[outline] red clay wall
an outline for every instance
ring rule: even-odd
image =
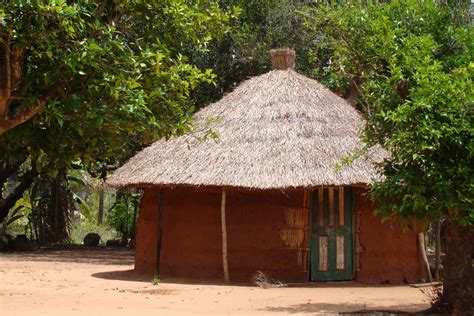
[[[135,270],[141,273],[151,274],[152,275],[156,273],[156,261],[157,239],[158,207],[159,188],[150,188],[145,190],[144,194],[141,200],[139,216],[138,217],[135,244],[136,242],[135,255]]]
[[[283,207],[288,206],[302,206],[303,195],[295,192],[286,195],[278,191],[227,191],[226,209],[229,273],[231,282],[249,282],[256,271],[261,270],[280,280],[307,280],[306,274],[298,269],[296,252],[285,247],[278,233],[278,228],[284,224]],[[222,260],[221,220],[220,215],[221,189],[176,188],[165,192],[165,211],[161,271],[162,277],[183,277],[197,280],[201,279],[221,281],[223,277]]]
[[[359,213],[360,223],[360,244],[362,247],[360,257],[360,270],[356,274],[356,280],[361,282],[374,284],[381,283],[389,283],[394,284],[418,282],[421,279],[426,279],[426,275],[423,268],[423,264],[417,243],[417,236],[418,232],[415,228],[409,231],[404,232],[399,226],[392,222],[381,223],[381,217],[371,215],[375,208],[371,201],[362,195],[367,190],[360,188],[355,188],[353,192],[354,200],[354,214]]]
[[[285,216],[283,211],[284,207],[301,207],[303,203],[303,191],[282,192],[278,190],[272,191],[232,191],[227,191],[227,201],[226,205],[229,273],[231,282],[250,282],[253,275],[259,270],[280,281],[308,281],[308,275],[298,264],[298,252],[285,246],[279,234],[279,229],[285,225]],[[221,282],[223,278],[222,257],[221,216],[220,218],[221,189],[174,188],[176,189],[165,189],[164,202],[164,221],[160,269],[160,278],[165,279],[209,280]],[[156,230],[158,191],[154,189],[147,189],[143,197],[137,230],[136,257],[136,271],[154,273],[156,265]]]
[[[281,281],[306,282],[309,277],[308,273],[298,262],[298,249],[291,249],[285,245],[279,233],[287,226],[284,209],[303,208],[304,190],[283,192],[278,190],[271,191],[232,191],[228,196],[228,210],[227,214],[229,263],[230,275],[232,280],[241,281],[250,281],[257,271],[261,271],[273,278]],[[307,242],[307,237],[303,242]]]
[[[262,271],[274,278],[282,281],[305,282],[310,278],[298,262],[298,251],[287,247],[280,236],[280,231],[285,225],[284,208],[301,208],[303,204],[303,191],[245,191],[229,190],[227,194],[226,216],[227,220],[229,274],[231,282],[249,282],[256,271]],[[205,188],[177,188],[164,190],[164,219],[161,255],[161,279],[203,280],[220,282],[223,278],[222,259],[222,244],[220,214],[221,190]],[[354,200],[354,217],[358,213],[360,233],[359,237],[362,250],[359,260],[360,270],[356,272],[356,280],[366,283],[393,283],[414,282],[426,277],[417,244],[417,231],[404,232],[392,223],[381,223],[381,218],[372,216],[374,205],[362,196],[365,190],[355,188],[353,192]],[[158,188],[151,188],[146,190],[141,202],[141,209],[137,225],[135,267],[137,271],[152,274],[156,273],[156,237],[158,217]]]
[[[160,275],[161,279],[172,278],[183,278],[197,280],[201,279],[214,280],[222,275],[222,268],[220,224],[220,193],[209,190],[190,188],[164,189],[164,221],[162,247],[160,266]]]

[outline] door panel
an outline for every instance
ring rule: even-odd
[[[313,191],[311,206],[312,217],[311,234],[311,281],[349,280],[353,278],[353,268],[352,223],[352,193],[350,187],[325,187]]]

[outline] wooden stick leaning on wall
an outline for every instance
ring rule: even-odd
[[[226,192],[224,188],[222,189],[221,204],[221,216],[222,238],[222,242],[223,262],[224,282],[229,283],[228,261],[227,258],[227,240],[226,219],[226,215],[225,211],[226,207]]]
[[[162,239],[163,223],[164,201],[164,189],[160,187],[159,191],[158,200],[158,216],[157,235],[157,239],[156,260],[156,272],[159,277],[160,271],[160,265],[161,249]]]

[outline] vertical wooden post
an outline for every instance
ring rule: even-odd
[[[160,271],[160,262],[161,248],[162,240],[163,222],[164,200],[164,189],[160,188],[159,190],[158,201],[158,213],[157,238],[156,259],[156,272],[159,277]]]
[[[222,189],[221,204],[221,216],[222,238],[222,243],[223,263],[224,281],[225,283],[229,283],[228,261],[227,258],[227,240],[226,219],[226,215],[225,211],[226,205],[226,192],[224,188]]]

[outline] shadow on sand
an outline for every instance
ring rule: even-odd
[[[366,316],[370,315],[377,316],[408,315],[440,315],[438,314],[425,314],[422,312],[406,312],[401,310],[414,310],[412,309],[422,310],[426,306],[422,304],[402,305],[397,305],[391,306],[390,310],[384,310],[376,306],[372,306],[368,309],[365,304],[336,304],[314,303],[308,303],[304,304],[299,304],[282,307],[269,307],[260,310],[263,312],[271,312],[289,314],[296,314],[305,313],[313,315],[349,315],[353,316],[357,315]],[[336,312],[341,310],[346,312]]]
[[[93,264],[114,265],[134,265],[134,250],[129,248],[107,248],[103,247],[91,248],[78,245],[68,245],[66,246],[51,248],[43,248],[22,252],[0,253],[4,257],[21,258],[21,261],[54,262],[67,262]]]
[[[354,316],[358,315],[365,316],[415,315],[442,315],[440,314],[429,314],[421,312],[406,312],[406,310],[422,310],[427,307],[424,303],[407,305],[399,304],[391,306],[387,310],[387,306],[382,307],[372,305],[369,307],[362,303],[346,303],[336,304],[314,303],[304,303],[294,305],[273,307],[269,306],[258,311],[264,314],[272,313],[283,314],[336,315],[349,315]],[[115,280],[141,282],[151,283],[153,278],[149,275],[138,274],[132,270],[121,270],[116,271],[109,271],[92,274],[93,277],[111,280]],[[368,287],[365,285],[354,282],[332,282],[331,286],[327,284],[315,286],[302,286],[305,287],[334,288],[341,287]],[[214,285],[223,285],[222,283],[204,282],[196,283],[196,280],[191,281],[183,279],[175,279],[160,281],[164,284],[170,283],[187,284]],[[232,284],[232,286],[239,286],[245,284]]]
[[[360,288],[375,287],[380,288],[397,286],[397,284],[368,284],[362,283],[355,281],[327,281],[323,282],[313,282],[295,283],[291,283],[285,284],[285,287],[292,288],[336,288],[340,287],[349,288]]]
[[[138,273],[132,269],[130,270],[123,270],[107,271],[91,274],[92,277],[110,280],[131,281],[142,282],[146,282],[151,283],[155,275],[150,273]],[[164,278],[160,277],[160,283],[167,284],[175,284],[196,285],[200,285],[225,286],[229,285],[222,282],[222,280],[205,279],[199,280],[200,279],[195,279],[176,277],[168,277]],[[235,283],[229,284],[232,286],[252,286],[254,284],[241,282],[242,283]]]
[[[391,284],[366,284],[355,281],[336,281],[332,282],[314,282],[292,283],[287,283],[282,286],[284,288],[364,288],[389,288],[401,285]],[[231,286],[258,287],[252,280],[239,282],[233,281],[229,284],[224,283],[221,278],[203,278],[169,277],[161,277],[160,283],[181,284],[203,285],[224,286]],[[92,274],[93,277],[111,280],[134,281],[142,282],[143,281],[150,282],[156,276],[151,273],[138,273],[132,269],[130,270],[124,270],[108,271]]]
[[[95,273],[91,275],[92,277],[109,280],[129,281],[138,282],[144,282],[151,283],[153,278],[154,277],[148,274],[140,274],[136,272],[132,269],[128,270],[124,270],[108,271]]]

